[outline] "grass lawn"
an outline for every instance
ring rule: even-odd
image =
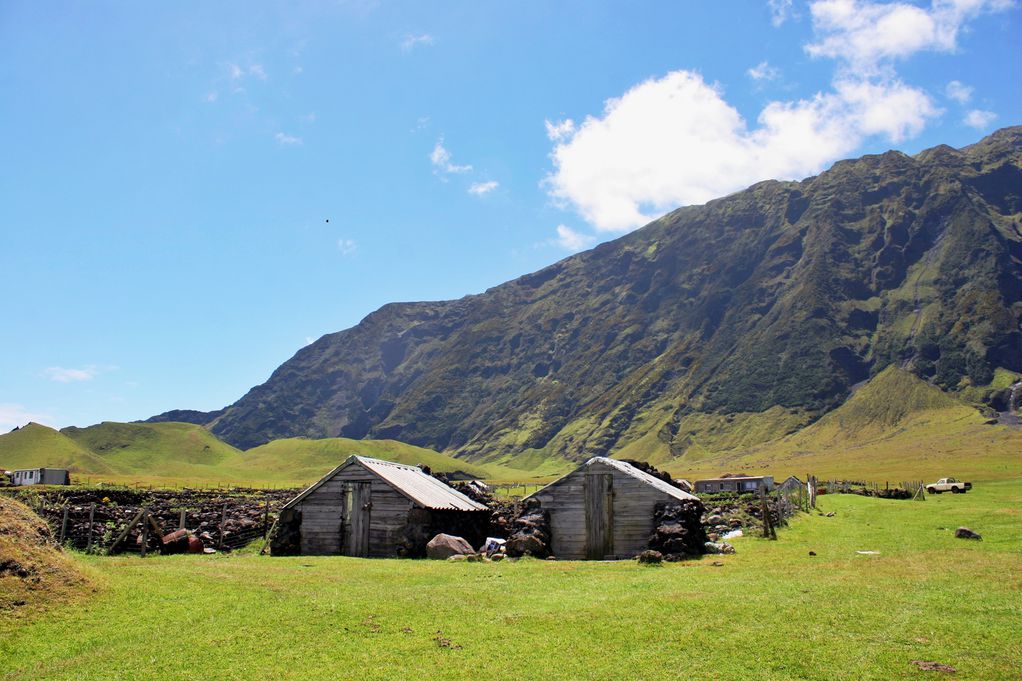
[[[272,558],[259,556],[78,558],[103,586],[98,594],[27,617],[0,616],[0,679],[143,679],[532,678],[885,679],[929,677],[940,673],[918,671],[911,660],[937,661],[958,668],[957,679],[1022,679],[1022,479],[980,484],[969,495],[940,495],[923,502],[889,501],[837,495],[820,497],[822,510],[836,512],[835,517],[801,516],[774,543],[749,536],[736,541],[738,555],[646,568],[631,562],[601,563],[534,561],[488,564],[334,558]],[[982,542],[959,540],[952,533],[961,524],[985,535]]]

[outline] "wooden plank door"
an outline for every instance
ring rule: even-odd
[[[613,475],[605,473],[585,473],[583,480],[583,489],[585,504],[586,526],[586,558],[599,560],[613,554]]]
[[[344,520],[345,534],[342,552],[346,556],[363,557],[368,556],[369,548],[369,535],[371,508],[371,482],[350,482],[345,487],[345,516]]]

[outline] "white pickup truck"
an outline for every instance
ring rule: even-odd
[[[949,491],[953,493],[965,493],[972,488],[972,482],[963,482],[950,477],[943,478],[934,483],[927,485],[925,490],[930,494],[939,494],[943,492]]]

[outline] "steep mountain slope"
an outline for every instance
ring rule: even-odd
[[[282,436],[392,438],[485,462],[522,463],[635,450],[650,459],[667,460],[698,452],[707,437],[769,440],[795,431],[841,403],[857,383],[891,365],[901,365],[947,389],[990,383],[995,368],[1022,369],[1022,230],[1022,128],[1008,128],[960,151],[941,146],[911,157],[895,152],[837,163],[827,172],[801,182],[764,182],[708,204],[680,209],[626,236],[480,294],[454,301],[388,304],[355,326],[304,348],[236,403],[205,418],[214,433],[243,450]]]

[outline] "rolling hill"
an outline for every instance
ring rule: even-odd
[[[395,439],[478,462],[536,470],[597,454],[634,455],[666,464],[698,460],[784,438],[841,406],[860,382],[897,365],[953,394],[976,389],[990,404],[1005,402],[1005,390],[993,388],[998,371],[1022,371],[1022,127],[1004,129],[962,150],[941,146],[910,156],[895,151],[839,162],[823,174],[798,182],[767,181],[705,205],[682,208],[633,233],[477,295],[451,301],[389,304],[354,326],[305,347],[234,404],[214,413],[173,411],[152,421],[183,417],[206,426],[225,441],[245,450],[282,437]]]
[[[316,480],[352,454],[356,454],[410,464],[424,464],[439,472],[460,472],[473,477],[520,479],[530,477],[530,473],[494,466],[482,466],[433,451],[393,441],[352,440],[342,439],[310,440],[298,438],[277,441],[243,452],[219,440],[207,430],[194,424],[166,422],[149,424],[104,422],[87,428],[68,427],[60,431],[33,423],[0,437],[0,468],[60,467],[71,470],[74,477],[123,483],[186,484],[302,485]]]

